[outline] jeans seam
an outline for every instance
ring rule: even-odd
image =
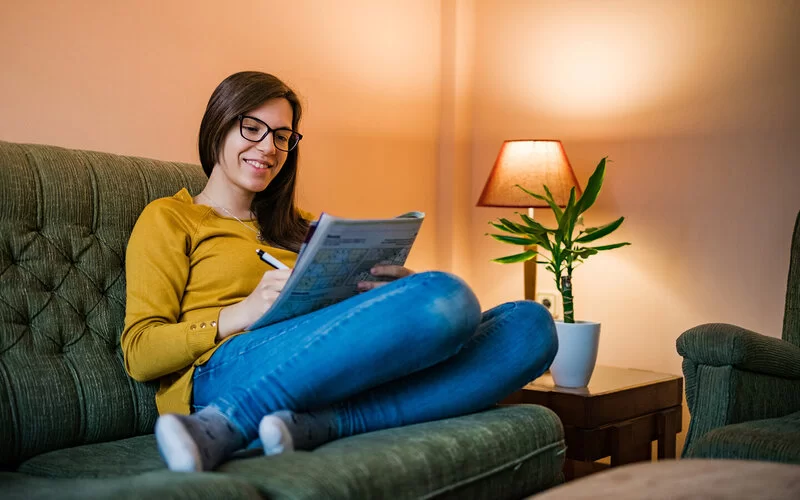
[[[518,307],[517,306],[516,302],[511,302],[512,307],[502,314],[492,319],[494,323],[490,328],[483,332],[484,336],[490,332],[493,332],[499,327],[509,323],[512,320],[507,316]]]

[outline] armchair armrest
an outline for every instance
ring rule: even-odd
[[[755,420],[780,417],[800,410],[800,348],[780,339],[767,337],[733,325],[721,324],[706,324],[690,329],[677,339],[677,349],[683,360],[686,396],[691,418],[683,452],[685,456],[693,443],[709,431],[726,425]]]
[[[742,370],[796,380],[800,380],[800,347],[794,345],[778,338],[768,337],[734,325],[715,323],[701,325],[686,331],[677,339],[677,351],[683,357],[691,360],[696,364],[714,366],[732,366]]]

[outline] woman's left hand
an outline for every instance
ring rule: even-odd
[[[397,279],[412,275],[415,272],[403,266],[393,265],[376,265],[371,270],[371,274],[376,277],[383,277],[387,278],[380,281],[360,281],[357,285],[359,292],[368,291],[386,284]]]

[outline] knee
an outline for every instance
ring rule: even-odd
[[[518,340],[521,349],[529,354],[528,358],[546,362],[548,367],[554,358],[558,348],[558,343],[555,325],[554,321],[549,311],[539,303],[528,300],[513,302],[514,307],[510,312],[512,324],[519,325],[518,334]]]
[[[409,277],[419,289],[421,323],[426,325],[430,335],[444,342],[443,348],[454,353],[470,338],[477,328],[481,317],[481,311],[479,302],[473,291],[461,278],[449,273],[437,271],[430,271],[417,274]]]

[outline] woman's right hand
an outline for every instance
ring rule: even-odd
[[[218,323],[217,342],[233,334],[246,330],[270,308],[283,288],[291,273],[291,269],[285,270],[273,270],[267,271],[251,294],[239,303],[223,308],[220,312]]]

